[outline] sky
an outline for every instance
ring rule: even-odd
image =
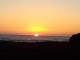
[[[45,35],[71,35],[75,33],[79,33],[80,31],[80,0],[0,0],[0,34],[19,34],[32,35],[38,33],[36,34]]]

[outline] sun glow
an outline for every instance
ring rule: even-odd
[[[29,32],[30,31],[34,33],[39,33],[44,31],[44,28],[37,27],[32,27],[34,28],[30,28]]]
[[[35,37],[38,37],[39,35],[40,34],[35,34]]]

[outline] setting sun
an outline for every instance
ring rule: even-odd
[[[39,35],[40,34],[35,34],[35,37],[38,37]]]

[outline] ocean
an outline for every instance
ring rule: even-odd
[[[0,35],[0,40],[3,41],[1,40],[6,41],[21,42],[41,42],[50,41],[63,42],[69,42],[70,36],[40,36],[38,37],[25,35]]]

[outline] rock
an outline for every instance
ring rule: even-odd
[[[72,35],[71,39],[70,37],[70,42],[80,42],[80,33]]]

